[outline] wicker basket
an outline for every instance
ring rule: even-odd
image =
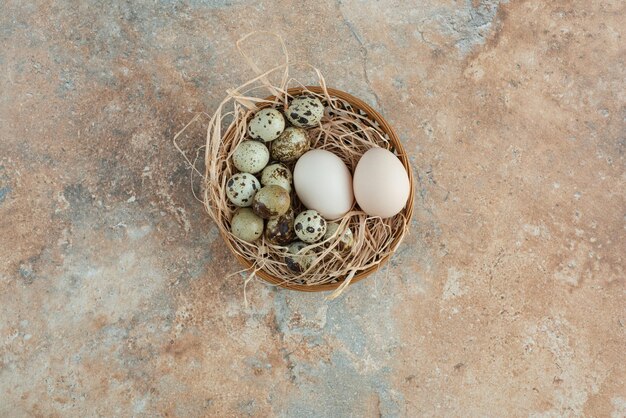
[[[387,134],[391,145],[389,150],[396,154],[408,173],[410,185],[410,191],[406,206],[402,212],[407,220],[411,220],[413,209],[413,179],[409,160],[397,135],[393,129],[379,113],[363,101],[347,93],[336,89],[326,88],[328,95],[341,99],[350,104],[353,108],[362,112],[371,120],[377,123],[381,129]],[[256,274],[261,278],[270,283],[281,287],[299,291],[310,292],[329,291],[337,289],[343,281],[316,285],[305,285],[293,283],[289,283],[260,269]],[[359,272],[352,278],[351,283],[360,281],[376,271],[387,262],[392,253],[381,259],[378,264]],[[315,86],[291,88],[287,92],[292,96],[296,96],[306,91],[323,94],[323,88]],[[253,261],[252,261],[236,253],[227,236],[222,234],[225,241],[240,263],[247,268],[253,268]],[[228,130],[223,138],[223,142],[228,143],[233,140],[234,130]],[[399,233],[393,242],[393,248],[397,248],[404,234]],[[274,95],[265,99],[269,101],[275,100]]]

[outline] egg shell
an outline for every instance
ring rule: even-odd
[[[264,224],[263,219],[258,216],[249,208],[238,208],[235,212],[231,220],[231,232],[238,238],[247,242],[253,242],[259,238],[263,233]]]
[[[297,159],[310,149],[310,141],[306,130],[296,127],[290,127],[285,129],[278,139],[272,142],[271,153],[272,158],[281,162],[289,162]]]
[[[325,219],[332,220],[342,217],[351,209],[354,201],[352,177],[348,168],[340,158],[329,151],[317,149],[306,153],[297,161],[294,171],[294,184],[297,195],[303,204],[309,209],[317,210]]]
[[[323,240],[327,240],[330,239],[330,244],[334,243],[334,239],[335,240],[339,239],[340,242],[337,244],[337,248],[343,251],[346,251],[352,248],[354,241],[354,236],[350,228],[346,226],[340,238],[337,235],[339,227],[339,223],[333,222],[328,222],[326,232],[324,235]]]
[[[284,214],[290,209],[290,195],[288,191],[281,187],[276,185],[270,185],[262,188],[254,195],[252,207],[255,213],[264,219],[268,219],[275,216],[279,216]]]
[[[319,212],[312,210],[306,210],[306,211],[299,213],[294,222],[294,230],[299,239],[306,243],[313,243],[321,239],[326,232],[326,222]]]
[[[288,167],[281,163],[277,163],[266,166],[263,170],[261,177],[261,182],[264,186],[271,185],[277,185],[284,188],[289,192],[291,192],[292,174]]]
[[[367,151],[360,159],[354,173],[353,187],[356,200],[361,209],[370,216],[379,216],[383,218],[388,218],[397,214],[405,207],[410,191],[410,183],[406,169],[396,155],[383,148],[374,148]]]
[[[249,140],[245,140],[240,143],[235,150],[232,157],[234,165],[239,171],[253,174],[261,171],[268,163],[270,154],[268,149],[262,142]]]
[[[295,126],[308,128],[317,125],[320,121],[323,115],[324,107],[320,100],[317,97],[304,95],[295,98],[291,101],[286,112],[287,119]]]
[[[258,180],[254,175],[247,173],[236,173],[226,182],[226,195],[231,202],[237,206],[242,207],[247,207],[252,205],[254,196],[261,186]]]
[[[259,139],[268,142],[272,141],[279,137],[285,127],[285,121],[283,115],[278,110],[271,108],[265,108],[257,111],[248,124],[248,132],[251,137],[255,139]]]
[[[290,254],[285,257],[285,261],[289,269],[300,274],[310,267],[314,260],[316,256],[310,250],[302,252],[300,251],[308,245],[303,242],[299,241],[295,241],[288,246],[288,253]]]
[[[292,209],[289,209],[286,213],[280,216],[270,218],[267,222],[265,230],[265,237],[270,243],[283,246],[288,244],[295,239],[294,222],[294,213]]]

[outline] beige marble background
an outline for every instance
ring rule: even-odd
[[[626,417],[626,165],[626,3],[618,0],[514,1],[481,0],[249,2],[239,0],[143,1],[4,1],[0,3],[0,417],[162,416],[395,417],[438,416]],[[189,190],[189,171],[169,140],[198,111],[212,112],[229,88],[252,76],[232,46],[239,37],[256,29],[269,29],[284,36],[292,57],[320,67],[330,85],[351,92],[379,108],[398,131],[411,158],[416,176],[416,212],[409,235],[387,269],[352,287],[338,300],[280,290],[255,282],[248,287],[249,307],[243,304],[242,276],[226,277],[239,268]],[[270,45],[253,50],[262,63],[274,62],[277,50]],[[200,128],[183,145],[191,150],[203,141]]]

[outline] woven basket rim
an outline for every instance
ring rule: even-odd
[[[355,108],[366,113],[368,117],[378,123],[382,131],[387,134],[394,150],[394,154],[398,157],[405,168],[409,177],[410,188],[406,206],[403,211],[409,224],[413,214],[413,200],[414,196],[413,177],[409,159],[399,138],[394,130],[378,111],[360,99],[346,92],[336,89],[327,87],[326,90],[330,96],[339,98],[347,102]],[[262,270],[257,270],[256,275],[271,284],[287,289],[306,292],[333,291],[343,284],[343,280],[339,280],[335,283],[331,283],[312,285],[305,285],[293,283],[289,283]],[[377,264],[357,273],[352,279],[350,284],[360,281],[377,271],[388,262],[402,240],[403,235],[399,235],[394,238],[391,246],[394,250],[381,259]],[[222,237],[230,250],[241,264],[248,269],[253,269],[253,262],[237,253],[225,233],[221,232]],[[319,94],[324,94],[324,89],[319,86],[290,87],[287,91],[291,97],[308,91]],[[233,135],[234,130],[228,130],[222,139],[226,139]],[[271,101],[275,100],[276,96],[268,96],[264,100]],[[270,105],[259,104],[259,109]]]

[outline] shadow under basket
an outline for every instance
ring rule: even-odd
[[[369,120],[377,123],[380,129],[387,135],[389,142],[388,149],[397,156],[406,170],[409,178],[410,190],[406,205],[401,212],[404,216],[408,225],[413,213],[413,178],[409,160],[397,135],[393,129],[383,117],[374,109],[363,101],[345,92],[330,88],[325,88],[330,97],[341,99],[366,116]],[[256,275],[271,284],[292,290],[309,292],[331,291],[340,287],[345,280],[341,279],[334,283],[315,284],[309,285],[286,282],[284,278],[275,277],[263,270],[257,270]],[[367,277],[379,269],[387,262],[394,253],[390,252],[380,259],[377,264],[356,273],[349,284],[355,283]],[[289,88],[287,93],[291,96],[296,96],[308,92],[323,94],[324,90],[317,86]],[[254,262],[235,252],[227,236],[222,233],[225,242],[242,265],[249,269],[253,268]],[[395,236],[391,246],[395,251],[404,236],[404,231],[394,231]],[[233,139],[234,131],[229,129],[222,139],[222,143],[229,143]],[[275,100],[275,96],[269,96],[264,100],[271,101]],[[260,103],[259,108],[266,107]]]

